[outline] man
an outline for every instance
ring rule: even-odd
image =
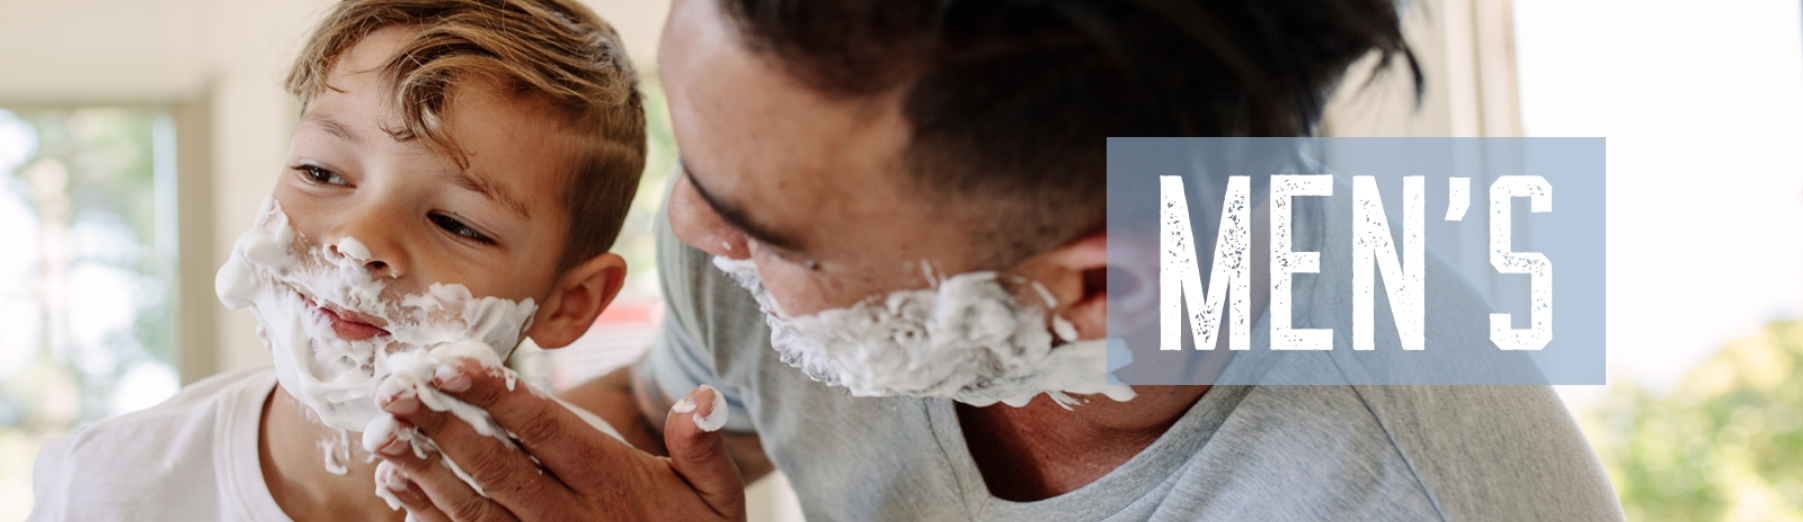
[[[409,474],[408,510],[426,520],[743,519],[743,484],[780,467],[793,483],[810,520],[1620,519],[1611,486],[1562,406],[1546,387],[1132,387],[1130,391],[1030,378],[1056,374],[1063,356],[1082,358],[1106,332],[1105,136],[1302,136],[1312,133],[1326,97],[1352,62],[1371,53],[1412,66],[1393,4],[1385,0],[1197,2],[1111,1],[677,0],[668,20],[659,60],[684,167],[669,195],[658,260],[670,311],[658,343],[640,364],[572,391],[570,400],[602,414],[652,457],[592,433],[576,418],[471,367],[439,381],[446,391],[490,411],[538,462],[504,449],[449,417],[424,410],[396,415],[427,433],[483,488],[484,496],[443,470],[436,455],[388,457]],[[991,313],[1023,327],[990,343],[970,343],[984,324],[953,332],[906,322],[917,314],[956,319]],[[929,351],[876,350],[885,336]],[[965,284],[980,297],[946,293]]]

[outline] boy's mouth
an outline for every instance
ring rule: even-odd
[[[321,307],[310,298],[305,298],[306,304],[327,318],[336,334],[343,340],[352,341],[361,341],[391,334],[377,324],[386,323],[379,318],[366,314],[345,310],[330,304]]]

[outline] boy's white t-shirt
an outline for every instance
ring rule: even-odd
[[[40,449],[33,474],[34,503],[30,521],[97,521],[120,520],[197,521],[289,521],[271,495],[262,475],[258,450],[261,410],[278,382],[273,367],[262,367],[223,373],[187,387],[167,401],[145,410],[100,421],[66,437],[50,440]]]

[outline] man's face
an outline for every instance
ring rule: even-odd
[[[418,294],[436,282],[463,284],[477,297],[492,296],[519,302],[531,297],[542,304],[553,283],[567,224],[558,193],[569,140],[538,105],[495,93],[494,85],[471,81],[454,94],[449,111],[448,134],[467,156],[467,169],[416,140],[396,141],[386,129],[402,128],[389,83],[383,79],[382,65],[408,33],[393,27],[372,33],[339,59],[327,82],[331,87],[313,98],[302,116],[274,193],[296,232],[313,245],[337,245],[345,237],[355,238],[369,249],[365,267],[388,286],[385,295]],[[347,312],[328,314],[339,336],[352,342],[382,335],[383,318]]]
[[[977,230],[994,228],[980,203],[953,202],[940,187],[920,186],[904,160],[911,127],[899,110],[899,93],[837,100],[814,91],[745,47],[715,0],[675,0],[664,34],[659,61],[684,168],[666,207],[677,238],[704,251],[737,261],[716,264],[748,290],[767,313],[772,345],[782,360],[820,382],[846,388],[854,396],[942,397],[977,406],[1005,403],[1019,407],[1044,393],[1066,407],[1079,402],[1070,395],[1104,393],[1118,402],[1135,396],[1126,386],[1107,386],[1098,373],[1107,363],[1099,299],[1085,299],[1083,274],[1101,254],[1094,246],[1042,253],[1011,267],[979,266],[985,250],[1007,247],[976,242]],[[1083,307],[1082,326],[1058,315],[1060,289],[1067,307]]]
[[[980,268],[968,265],[967,235],[952,204],[934,201],[931,193],[913,185],[901,159],[910,131],[894,95],[838,101],[812,91],[746,48],[713,0],[679,0],[673,5],[660,50],[660,68],[684,168],[667,208],[677,238],[711,254],[755,261],[764,285],[788,315],[798,316],[852,305],[868,297],[900,289],[926,287],[922,263],[931,263],[935,274],[954,274]]]

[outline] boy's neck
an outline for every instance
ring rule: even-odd
[[[404,520],[407,512],[391,510],[375,492],[374,474],[376,465],[361,448],[359,434],[351,433],[346,443],[341,432],[318,422],[307,408],[278,385],[263,406],[259,434],[259,454],[262,473],[271,494],[278,505],[290,518],[298,521],[319,520]],[[350,457],[339,461],[348,471],[342,476],[327,471],[322,441],[333,441]]]

